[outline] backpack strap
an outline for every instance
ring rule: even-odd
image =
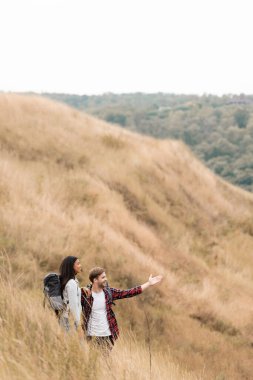
[[[111,288],[108,286],[106,286],[105,289],[106,290],[109,297],[110,304],[115,305],[114,301],[113,303],[113,298]]]

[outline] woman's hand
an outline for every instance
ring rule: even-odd
[[[90,297],[91,295],[91,290],[87,287],[83,287],[81,288],[86,296],[86,297]]]

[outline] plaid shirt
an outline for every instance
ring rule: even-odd
[[[105,294],[106,311],[107,315],[108,322],[112,337],[115,341],[119,335],[119,331],[115,315],[111,307],[113,301],[125,298],[129,298],[140,294],[142,291],[141,285],[127,290],[123,290],[112,288],[110,288],[112,296],[112,302],[108,293],[104,288],[103,290]],[[88,296],[84,293],[83,288],[81,291],[81,300],[83,320],[83,327],[87,332],[89,318],[91,313],[93,303],[93,299],[92,295]]]

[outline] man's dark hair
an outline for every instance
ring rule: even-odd
[[[100,267],[94,267],[96,268],[92,268],[89,273],[89,279],[91,282],[92,284],[94,280],[95,279],[103,273],[105,272],[105,269]]]
[[[60,273],[61,293],[62,295],[63,293],[63,291],[67,283],[70,279],[75,279],[74,263],[78,258],[74,256],[68,256],[64,258],[60,266],[60,270],[59,268]]]

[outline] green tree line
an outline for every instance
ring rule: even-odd
[[[253,95],[225,95],[220,97],[212,95],[197,96],[193,95],[180,95],[159,93],[151,94],[138,93],[126,94],[117,94],[107,93],[97,96],[58,94],[43,94],[43,95],[65,103],[110,122],[140,133],[163,139],[169,138],[183,140],[202,161],[212,170],[226,180],[249,191],[253,191]]]

